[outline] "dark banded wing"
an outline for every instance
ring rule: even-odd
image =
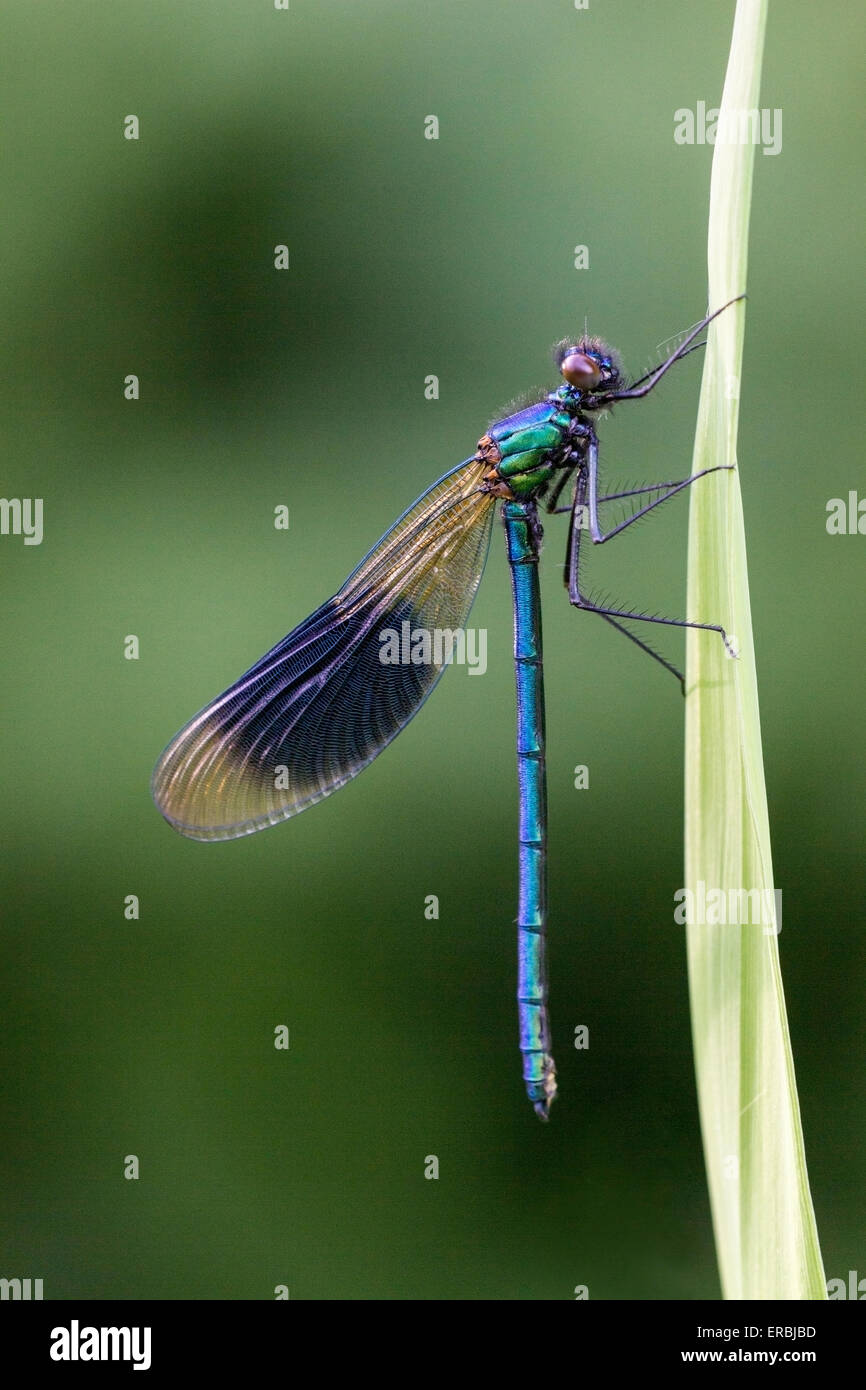
[[[442,674],[445,665],[382,662],[384,630],[403,632],[402,623],[429,631],[463,628],[479,584],[489,546],[495,499],[478,489],[488,465],[474,458],[453,470],[420,497],[372,549],[336,595],[305,620],[181,730],[163,753],[153,773],[152,792],[158,809],[176,830],[196,840],[233,839],[289,818],[333,792],[365,768],[412,718]]]

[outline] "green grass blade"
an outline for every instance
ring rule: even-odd
[[[689,616],[722,623],[736,639],[740,659],[730,660],[716,635],[689,632],[687,658],[686,761],[686,884],[699,903],[700,888],[769,892],[770,923],[723,925],[694,920],[686,927],[695,1058],[705,1155],[723,1293],[727,1299],[823,1299],[826,1289],[808,1181],[774,921],[773,880],[739,476],[735,471],[703,480],[692,489],[689,541]],[[716,143],[712,168],[708,253],[711,310],[745,290],[754,144]],[[710,325],[692,471],[735,461],[745,305],[740,302]],[[738,0],[721,112],[758,108],[766,0]],[[719,900],[710,898],[709,922]]]

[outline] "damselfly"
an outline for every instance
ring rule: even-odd
[[[564,579],[571,605],[602,617],[681,679],[678,670],[622,625],[630,621],[706,629],[719,635],[732,655],[732,645],[720,624],[659,617],[593,602],[581,586],[581,537],[586,530],[595,545],[608,541],[713,468],[673,482],[600,494],[596,419],[617,402],[646,397],[673,364],[684,357],[719,310],[703,319],[658,367],[627,384],[615,353],[596,338],[566,339],[554,349],[563,384],[489,426],[473,455],[434,483],[376,544],[337,592],[181,730],[160,757],[151,786],[157,807],[176,831],[202,841],[226,840],[257,831],[301,812],[351,780],[378,755],[417,712],[448,664],[430,652],[406,661],[383,660],[383,632],[456,632],[463,629],[485,565],[497,501],[501,501],[513,596],[519,802],[518,998],[520,1047],[527,1095],[544,1120],[557,1091],[547,1008],[546,782],[541,620],[538,562],[542,532],[537,509],[569,513]],[[604,505],[631,498],[632,514],[606,531],[599,520]],[[558,506],[567,485],[573,487],[569,506]]]

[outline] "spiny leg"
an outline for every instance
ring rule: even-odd
[[[642,641],[607,613],[599,614],[613,627],[624,635],[642,650],[652,657],[676,678],[680,685],[682,693],[686,694],[685,676],[679,669],[669,662],[651,647]]]
[[[585,475],[581,474],[578,478],[573,505],[571,509],[563,577],[565,586],[571,595],[571,574],[579,569],[580,539],[581,526],[579,518],[585,516],[585,496],[586,482]],[[685,679],[682,673],[646,643],[642,641],[608,614],[601,614],[609,624],[649,655],[677,678],[685,694]]]
[[[677,490],[688,485],[706,472],[718,471],[714,467],[684,479],[664,482],[600,496],[596,500],[600,504],[644,494],[670,490]],[[546,510],[551,514],[563,514],[572,512],[573,503],[561,507],[555,505],[563,489],[562,479],[546,504]],[[723,470],[731,466],[717,466]],[[659,502],[667,500],[667,497],[658,499]],[[636,519],[637,514],[625,521]],[[609,539],[610,535],[606,534],[603,539]]]
[[[745,298],[744,294],[734,298],[699,322],[686,336],[681,344],[664,362],[631,384],[627,389],[607,394],[596,402],[592,397],[585,404],[591,409],[597,404],[614,401],[641,398],[648,394],[675,362],[679,361],[697,346],[695,340],[705,328],[727,308]]]
[[[668,493],[607,534],[601,532],[597,510],[597,440],[592,438],[587,457],[587,472],[581,475],[576,490],[569,527],[568,548],[565,570],[566,582],[571,603],[578,608],[597,613],[610,621],[617,619],[639,621],[660,625],[690,628],[717,632],[722,638],[726,650],[732,657],[738,655],[722,625],[661,617],[596,604],[580,592],[579,573],[581,519],[585,513],[584,508],[588,509],[591,535],[594,543],[603,543],[623,531],[626,526],[674,494]],[[629,633],[625,633],[636,643],[677,676],[682,685],[682,674],[646,645]],[[696,473],[685,485],[702,475]]]
[[[659,487],[668,489],[662,497],[658,498],[642,507],[609,531],[602,533],[599,525],[597,528],[598,534],[593,534],[593,542],[604,543],[624,531],[627,527],[700,478],[716,471],[733,471],[733,465],[718,465],[699,472],[675,484],[661,484],[654,488],[644,488],[618,494],[612,494],[595,498],[596,504],[616,500],[641,493],[656,491]]]
[[[694,478],[690,478],[663,482],[600,496],[597,499],[599,503],[616,500],[660,490],[677,488],[690,482]],[[703,475],[699,473],[693,477],[698,477]]]
[[[587,499],[590,531],[594,544],[601,544],[621,533],[630,525],[702,477],[715,471],[733,471],[734,465],[720,465],[700,471],[687,478],[671,484],[658,484],[654,487],[636,489],[600,497],[598,493],[598,440],[594,430],[589,437],[586,458]],[[599,503],[658,489],[666,489],[664,495],[643,506],[608,532],[602,531],[598,513]]]

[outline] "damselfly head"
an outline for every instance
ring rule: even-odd
[[[617,388],[621,380],[621,365],[617,353],[599,339],[583,335],[579,340],[563,339],[554,349],[554,359],[565,381],[583,392]]]

